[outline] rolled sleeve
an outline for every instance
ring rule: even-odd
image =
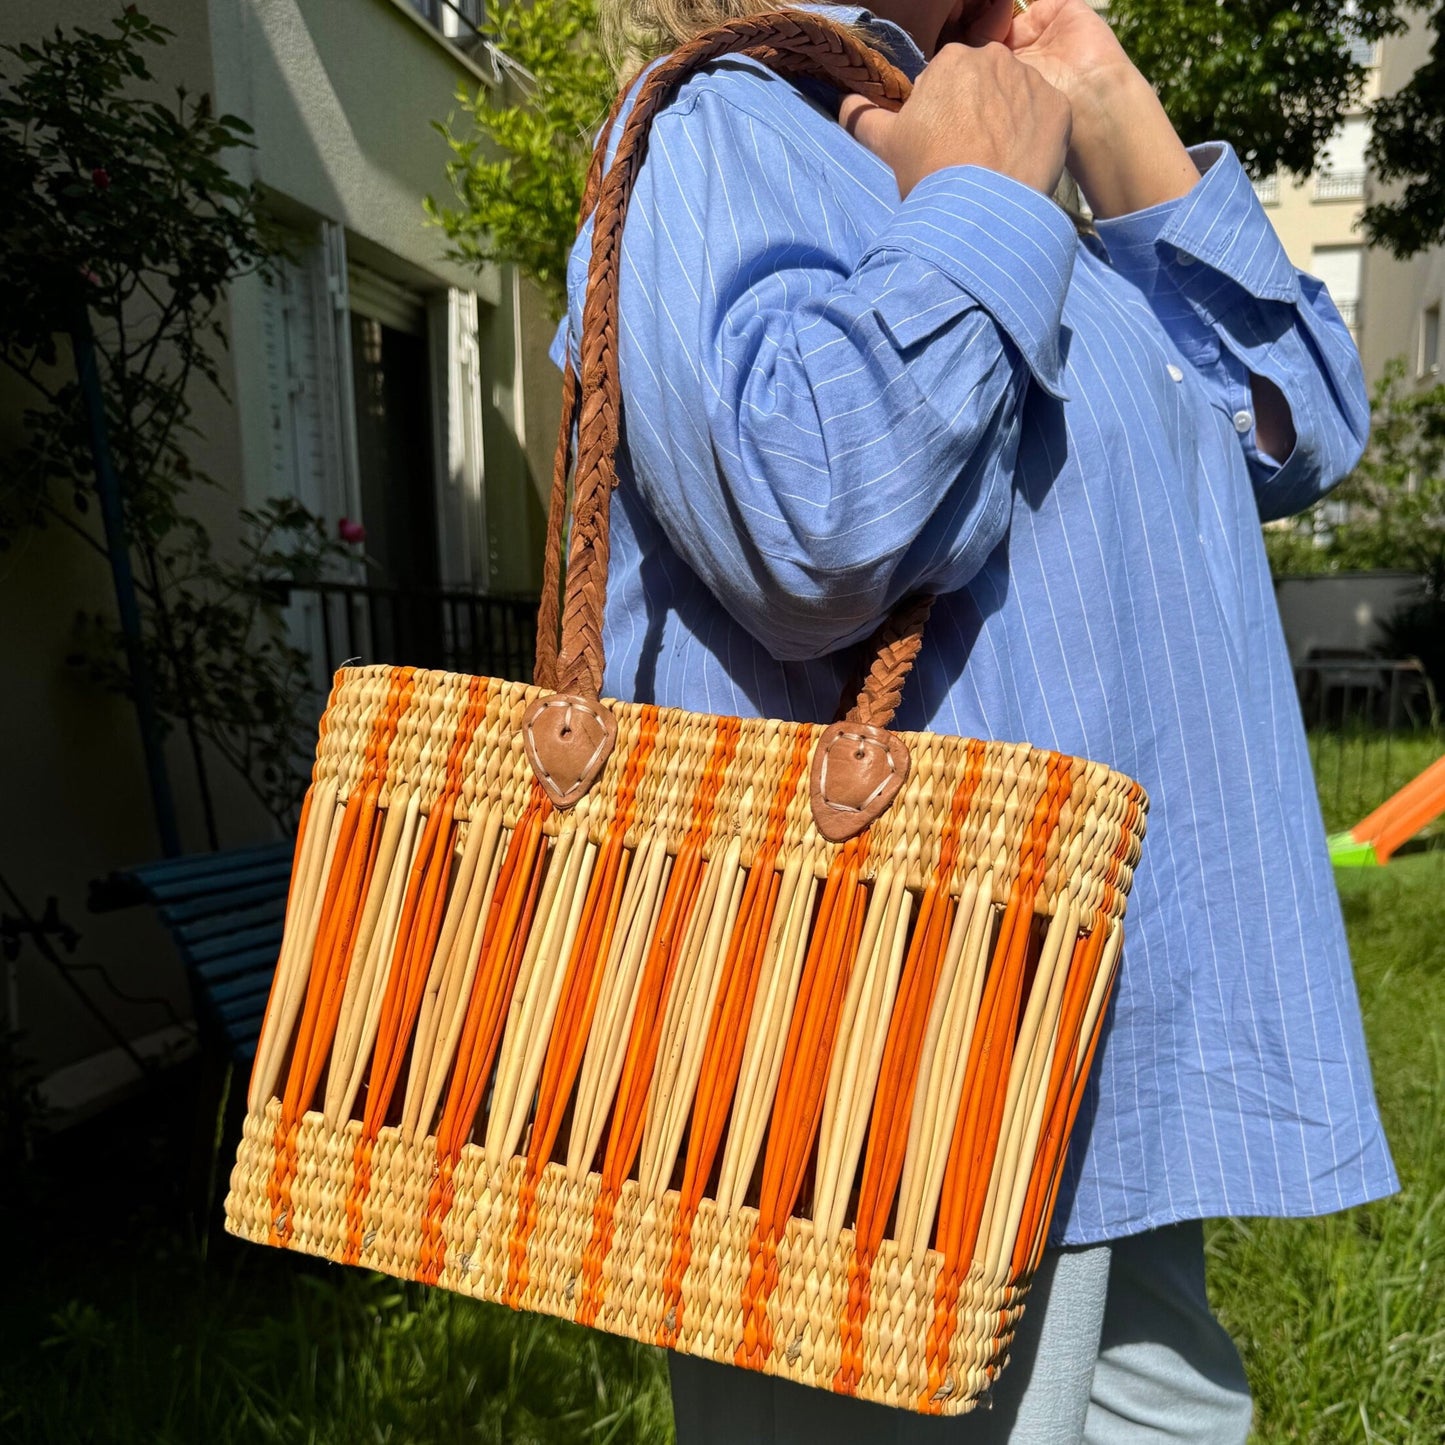
[[[1200,173],[1200,180],[1185,196],[1131,214],[1095,223],[1113,264],[1149,295],[1158,290],[1162,272],[1184,291],[1190,303],[1207,316],[1230,297],[1229,281],[1251,297],[1294,304],[1301,298],[1297,274],[1261,207],[1249,179],[1230,146],[1216,142],[1193,147],[1189,153]],[[1192,276],[1188,271],[1198,262],[1207,269]]]
[[[1184,358],[1193,366],[1238,435],[1262,515],[1266,520],[1289,515],[1310,505],[1346,475],[1358,460],[1368,433],[1368,404],[1356,345],[1322,285],[1293,267],[1232,148],[1216,141],[1190,150],[1201,178],[1187,195],[1129,215],[1099,221],[1096,226],[1113,268],[1141,291]],[[1296,434],[1296,445],[1288,458],[1277,459],[1261,451],[1254,424],[1253,376],[1271,381],[1286,398]]]
[[[1007,533],[1024,401],[1035,383],[1059,395],[1059,326],[1078,242],[1070,223],[1046,198],[974,168],[956,167],[918,186],[855,251],[848,212],[803,134],[771,120],[766,88],[784,83],[740,66],[692,79],[653,124],[647,160],[636,180],[623,239],[619,341],[631,485],[674,550],[730,615],[778,660],[814,659],[866,637],[905,595],[966,587]],[[585,227],[569,268],[572,346],[580,330],[590,235]]]
[[[1061,381],[1060,337],[1064,302],[1072,275],[1078,240],[1071,220],[1049,198],[1006,176],[972,165],[945,168],[920,180],[861,260],[901,250],[938,270],[985,310],[1018,350],[1038,384],[1055,398],[1067,399]],[[907,346],[913,339],[904,329],[898,339]]]

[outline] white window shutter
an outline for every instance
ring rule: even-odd
[[[1356,245],[1313,248],[1310,272],[1324,283],[1342,318],[1350,326],[1357,325],[1361,284],[1361,266],[1362,248]]]
[[[330,407],[329,425],[335,440],[335,479],[332,505],[336,508],[335,515],[365,524],[361,501],[350,334],[350,299],[344,227],[330,221],[322,223],[321,267],[324,284],[323,354],[330,370],[327,391]],[[358,563],[357,581],[363,580],[363,572]]]
[[[1366,168],[1366,154],[1371,132],[1368,117],[1353,116],[1346,118],[1328,142],[1318,168],[1327,172],[1351,174],[1363,174]]]
[[[268,493],[292,497],[316,513],[324,508],[324,465],[321,417],[322,395],[316,328],[305,262],[286,258],[280,260],[264,291],[263,328],[266,358],[269,437]]]
[[[434,387],[435,448],[438,470],[438,530],[442,584],[449,587],[486,593],[490,584],[482,435],[482,371],[476,294],[453,288],[435,298],[430,309]]]

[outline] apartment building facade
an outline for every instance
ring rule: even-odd
[[[1429,35],[1423,11],[1411,11],[1407,30],[1376,45],[1360,44],[1356,55],[1369,69],[1359,108],[1344,117],[1315,171],[1309,176],[1276,175],[1257,183],[1256,189],[1293,264],[1324,281],[1359,344],[1367,377],[1373,384],[1393,358],[1403,358],[1407,377],[1423,385],[1438,377],[1441,360],[1441,309],[1445,291],[1445,247],[1435,247],[1405,262],[1365,243],[1360,221],[1366,205],[1389,194],[1371,175],[1367,160],[1370,132],[1367,108],[1375,98],[1397,92],[1428,57]]]
[[[287,255],[272,279],[246,278],[232,286],[220,312],[229,343],[215,358],[224,389],[195,388],[191,460],[217,483],[186,499],[222,551],[236,544],[240,509],[291,496],[357,544],[346,602],[356,630],[338,634],[334,597],[296,592],[287,618],[294,640],[314,653],[317,689],[326,686],[326,641],[337,663],[349,655],[432,664],[433,657],[405,655],[445,625],[436,609],[407,613],[409,634],[384,636],[382,599],[462,597],[473,626],[488,600],[536,593],[561,386],[546,350],[553,328],[538,295],[511,269],[462,267],[448,259],[443,234],[426,222],[422,198],[446,194],[447,144],[432,126],[454,109],[456,89],[495,85],[499,72],[477,27],[480,0],[139,0],[145,13],[173,34],[150,58],[160,96],[180,86],[253,125],[252,148],[233,153],[238,174],[259,186],[267,212],[287,233]],[[78,962],[101,964],[117,995],[87,976],[66,976],[29,944],[5,961],[3,1024],[23,1032],[25,1051],[52,1077],[117,1051],[72,985],[88,990],[118,1029],[145,1053],[175,1043],[167,1017],[189,1013],[189,996],[173,951],[147,909],[97,915],[87,909],[87,885],[121,865],[150,862],[159,852],[135,715],[126,700],[97,690],[67,663],[77,611],[112,614],[115,604],[106,567],[71,531],[56,526],[26,537],[0,567],[0,610],[7,620],[0,655],[0,737],[9,846],[0,851],[0,872],[36,917],[54,897],[58,916],[80,931]],[[58,26],[105,30],[111,16],[93,0],[10,0],[0,8],[0,42],[35,41]],[[207,769],[223,848],[265,839],[275,829],[222,764]],[[207,848],[191,757],[178,734],[166,747],[185,849]],[[25,397],[18,382],[0,378],[0,458],[19,441]]]

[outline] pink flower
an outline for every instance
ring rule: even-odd
[[[349,518],[343,517],[338,521],[337,532],[341,541],[350,544],[359,544],[365,541],[365,529],[362,524]]]
[[[108,189],[111,183],[111,178],[107,170],[102,167],[95,167],[91,173],[91,179],[96,188],[102,190]]]

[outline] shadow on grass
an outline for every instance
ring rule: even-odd
[[[198,1240],[179,1192],[192,1128],[187,1078],[177,1069],[151,1098],[51,1140],[25,1184],[27,1197],[9,1211],[4,1236],[14,1245],[0,1330],[0,1440],[108,1445],[239,1445],[267,1441],[344,1445],[438,1445],[442,1442],[663,1442],[671,1439],[671,1409],[661,1355],[622,1340],[379,1276],[237,1243],[214,1227]]]

